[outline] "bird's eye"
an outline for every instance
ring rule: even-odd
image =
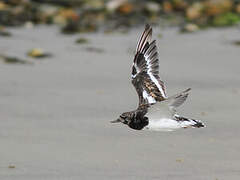
[[[123,123],[126,124],[128,124],[128,120],[126,119],[124,119]]]

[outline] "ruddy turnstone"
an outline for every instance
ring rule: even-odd
[[[137,46],[133,64],[132,67],[132,71],[131,80],[138,94],[139,98],[139,104],[137,109],[133,111],[122,113],[118,119],[110,122],[114,123],[121,122],[127,125],[131,128],[137,130],[171,131],[181,128],[189,128],[187,127],[200,128],[205,126],[201,121],[187,118],[178,115],[176,110],[179,106],[183,104],[187,98],[190,90],[189,88],[182,92],[172,96],[167,97],[164,84],[159,75],[159,62],[156,44],[155,40],[151,41],[152,33],[152,28],[147,24],[144,31],[141,36]]]

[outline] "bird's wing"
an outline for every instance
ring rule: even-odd
[[[186,100],[189,94],[189,91],[192,89],[190,88],[189,88],[185,90],[184,91],[172,96],[168,97],[165,101],[167,102],[168,106],[170,106],[172,108],[176,108],[182,105]]]
[[[144,104],[151,104],[156,103],[156,102],[165,100],[167,98],[164,84],[161,80],[159,76],[159,62],[156,44],[155,40],[151,41],[152,33],[152,28],[147,24],[144,31],[141,36],[139,41],[137,45],[136,52],[132,68],[132,83],[134,86],[138,94],[139,98],[139,105]]]
[[[175,116],[179,116],[176,113],[176,108],[183,104],[187,98],[190,90],[192,90],[189,88],[184,91],[173,96],[169,97],[163,101],[159,102],[154,103],[156,104],[149,105],[146,113],[147,117],[151,119],[152,120],[157,120],[157,121],[161,118],[169,118],[167,119],[175,118],[176,120]]]

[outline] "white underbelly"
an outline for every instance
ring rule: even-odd
[[[182,127],[180,123],[175,120],[167,118],[160,118],[162,119],[154,120],[149,120],[149,124],[145,127],[144,126],[144,130],[161,131],[172,131],[178,129]]]
[[[159,103],[154,104],[149,110],[146,115],[148,117],[149,123],[144,129],[148,130],[157,131],[171,131],[180,128],[180,127],[179,123],[175,120],[173,119],[174,113],[175,112],[171,109],[169,107],[166,103],[162,102],[157,102]]]

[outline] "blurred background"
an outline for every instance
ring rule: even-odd
[[[211,26],[216,26],[218,27],[236,25],[240,20],[239,16],[240,12],[240,0],[154,0],[31,0],[0,0],[0,18],[1,30],[6,26],[24,26],[28,27],[39,24],[55,24],[59,25],[63,33],[94,32],[102,28],[106,32],[122,28],[127,29],[140,25],[146,22],[153,24],[163,24],[183,26],[181,30],[194,31],[200,28],[205,28]],[[184,25],[192,23],[192,28],[184,27]]]
[[[239,72],[240,60],[240,0],[234,0],[43,0],[0,0],[0,143],[0,180],[33,180],[95,179],[110,180],[114,179],[143,180],[147,179],[180,180],[235,180],[240,178],[239,135],[240,79]],[[131,67],[137,42],[147,22],[153,27],[153,39],[157,40],[160,63],[160,75],[166,86],[169,96],[191,87],[192,91],[186,103],[178,110],[182,115],[203,121],[207,127],[202,129],[185,129],[174,132],[158,132],[136,131],[121,124],[111,124],[110,121],[115,119],[123,112],[134,110],[138,104],[137,94],[130,81]]]

